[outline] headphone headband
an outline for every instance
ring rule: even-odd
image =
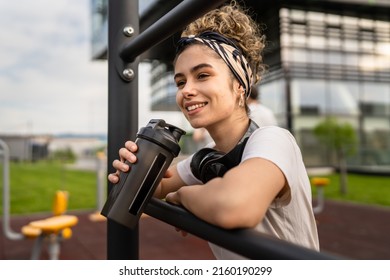
[[[226,154],[222,152],[215,150],[211,148],[204,148],[195,153],[192,159],[190,166],[192,172],[195,177],[205,183],[212,179],[216,177],[221,177],[230,169],[236,166],[240,163],[243,152],[247,141],[249,137],[258,127],[258,126],[254,121],[250,120],[250,124],[247,131],[235,147],[231,151]]]

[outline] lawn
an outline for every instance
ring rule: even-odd
[[[12,214],[19,214],[43,212],[47,212],[51,211],[52,199],[56,190],[65,190],[69,192],[69,210],[76,210],[81,209],[90,210],[95,210],[97,206],[96,197],[96,193],[97,177],[96,172],[72,170],[67,168],[59,162],[42,161],[37,163],[10,163],[11,211]],[[332,174],[328,176],[323,176],[330,179],[330,184],[324,188],[325,199],[342,200],[365,204],[386,206],[390,207],[390,177],[380,176],[372,176],[352,174],[348,174],[348,183],[349,191],[346,196],[340,195],[339,188],[339,178],[338,174]],[[0,196],[2,202],[2,171],[0,175],[1,183],[1,191]],[[316,198],[316,190],[313,186],[313,197]],[[0,214],[3,210],[1,206]]]
[[[377,176],[353,174],[348,174],[348,193],[344,196],[340,194],[339,181],[339,174],[332,174],[327,176],[322,176],[330,179],[330,184],[324,188],[325,199],[331,199],[335,200],[357,202],[357,203],[373,205],[390,206],[390,177],[386,176]],[[317,189],[313,188],[313,197],[315,197]]]
[[[10,163],[10,198],[11,196],[10,206],[12,214],[19,214],[41,212],[51,212],[52,202],[56,190],[66,190],[69,194],[69,202],[68,209],[74,210],[79,209],[95,209],[97,204],[96,201],[96,193],[97,177],[96,172],[72,170],[64,167],[66,166],[59,162],[42,161],[37,163]],[[3,194],[2,174],[0,174],[1,184],[1,191],[0,198]],[[1,208],[1,214],[3,209]]]

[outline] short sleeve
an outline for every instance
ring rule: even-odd
[[[182,161],[177,164],[177,170],[180,177],[186,185],[191,185],[200,184],[204,184],[194,176],[191,170],[190,165],[193,155],[189,156],[189,157]]]
[[[259,157],[270,161],[276,165],[283,173],[287,181],[290,188],[290,192],[286,192],[283,196],[274,201],[275,204],[285,205],[290,201],[291,197],[295,191],[293,187],[298,185],[297,178],[297,174],[301,174],[300,169],[304,168],[300,150],[294,138],[288,130],[274,126],[258,128],[250,137],[244,150],[242,158],[242,161],[250,158]]]

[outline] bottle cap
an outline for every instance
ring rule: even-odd
[[[149,121],[147,126],[140,129],[137,134],[137,137],[151,141],[163,147],[172,153],[174,157],[178,156],[180,150],[179,141],[182,135],[186,133],[185,131],[175,126],[168,124],[162,119],[153,119]]]

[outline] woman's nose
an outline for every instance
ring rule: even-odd
[[[182,89],[182,93],[185,98],[191,97],[196,95],[196,91],[194,87],[194,84],[189,81],[188,80]]]

